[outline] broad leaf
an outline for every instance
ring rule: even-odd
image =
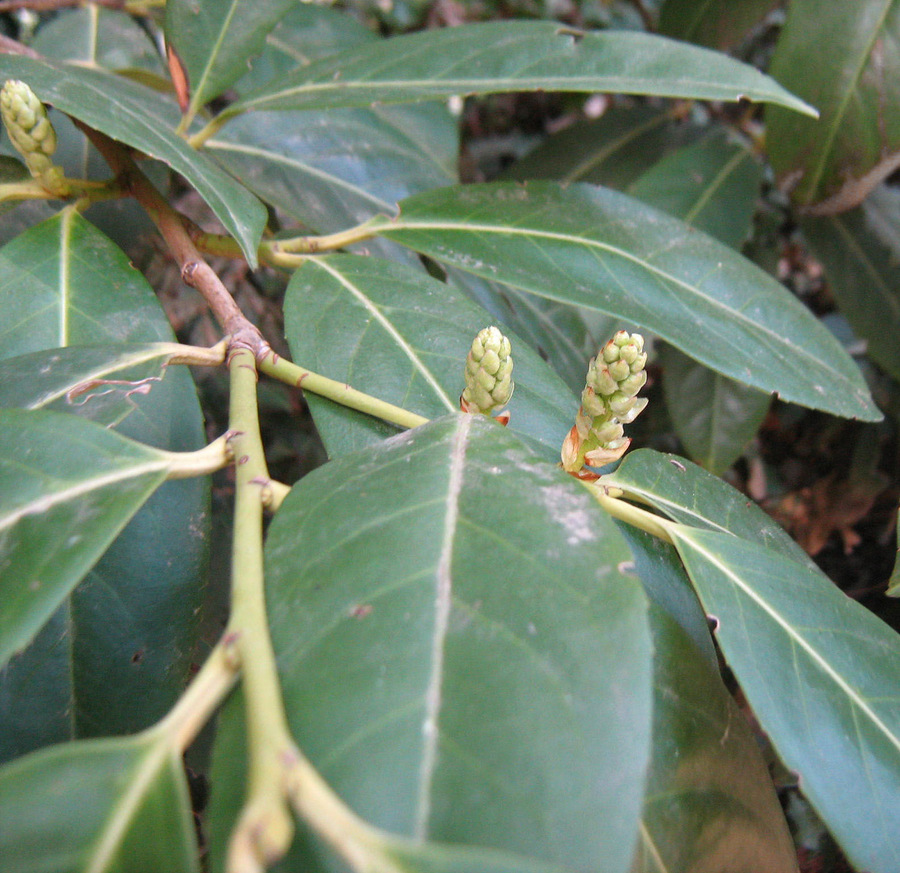
[[[676,220],[619,193],[582,184],[565,187],[539,182],[527,185],[497,184],[452,187],[417,195],[401,203],[399,216],[375,218],[369,225],[374,232],[454,266],[548,298],[603,311],[652,330],[699,361],[732,378],[800,404],[863,420],[880,420],[859,370],[832,335],[782,286],[726,246]]]
[[[895,252],[880,240],[869,218],[867,206],[840,215],[806,219],[801,223],[803,233],[813,253],[825,269],[829,287],[841,311],[859,337],[865,340],[867,354],[896,379],[900,380],[900,351],[896,339],[900,331],[900,266]]]
[[[163,714],[182,690],[197,631],[195,617],[206,554],[208,484],[200,479],[163,483],[65,605],[56,643],[12,659],[3,682],[15,684],[23,674],[30,677],[31,686],[47,690],[47,719],[53,719],[57,678],[65,682],[68,701],[67,729],[76,736],[130,732],[146,727]],[[155,342],[175,339],[152,289],[119,249],[74,211],[69,210],[31,229],[0,250],[0,304],[9,317],[0,357],[24,355],[52,347],[65,361],[80,355],[72,348],[87,343]],[[205,437],[193,382],[185,367],[174,367],[162,382],[147,382],[148,394],[132,393],[128,401],[136,407],[118,427],[126,436],[173,452],[202,447]],[[20,706],[10,706],[0,718],[0,744],[11,749],[29,749],[35,738]],[[27,380],[5,389],[21,395],[28,393]],[[35,373],[35,387],[54,375]],[[32,704],[44,698],[32,692]]]
[[[145,735],[133,738],[72,743],[37,752],[0,769],[0,854],[17,873],[144,873],[150,870],[164,870],[168,873],[195,873],[199,870],[191,808],[180,755],[171,753],[156,737]]]
[[[567,183],[582,181],[624,190],[668,153],[697,139],[702,128],[685,120],[680,120],[672,113],[646,105],[613,106],[598,119],[578,122],[552,136],[509,169],[504,176],[516,179],[549,179]]]
[[[185,114],[191,118],[207,103],[227,89],[245,73],[249,61],[262,50],[268,33],[297,0],[206,0],[199,4],[194,0],[170,0],[166,5],[165,31],[167,42],[175,51],[187,72],[190,91],[190,103]]]
[[[844,595],[817,569],[793,561],[753,541],[713,531],[678,526],[675,535],[677,548],[706,610],[717,618],[719,644],[760,722],[785,764],[799,775],[804,794],[812,802],[855,866],[877,873],[890,873],[900,866],[900,849],[896,837],[896,799],[900,793],[900,636],[860,604]]]
[[[697,143],[676,151],[663,159],[631,186],[629,193],[705,232],[738,250],[750,232],[762,175],[762,169],[747,149],[727,142],[722,132],[716,132]],[[769,396],[746,385],[720,375],[669,346],[664,346],[659,354],[665,370],[663,385],[669,414],[678,436],[692,457],[712,472],[720,474],[730,467],[756,432],[770,405]]]
[[[807,114],[815,111],[758,71],[715,52],[637,32],[579,32],[551,22],[512,22],[506,21],[433,30],[397,37],[316,62],[239,99],[219,117],[223,119],[249,110],[334,108],[408,102],[465,94],[528,90],[630,93],[705,99],[773,101]]]
[[[0,476],[4,485],[0,494],[0,599],[5,604],[0,619],[0,666],[16,651],[26,645],[149,496],[165,478],[169,460],[164,455],[83,420],[56,413],[0,409]]]
[[[650,619],[654,656],[654,712],[652,750],[637,856],[631,870],[635,873],[693,873],[704,870],[727,869],[723,863],[739,858],[746,869],[783,873],[796,871],[796,853],[766,766],[742,714],[724,686],[704,614],[672,547],[624,525],[620,526],[635,556],[635,568],[650,599]]]
[[[447,285],[404,266],[380,259],[341,255],[308,261],[290,280],[285,303],[286,334],[297,363],[427,417],[438,417],[459,408],[459,397],[464,387],[463,371],[470,344],[477,332],[491,323],[491,316]],[[515,389],[510,406],[512,428],[543,443],[550,458],[556,460],[567,431],[572,427],[578,402],[569,389],[527,345],[512,337]],[[359,413],[355,413],[309,395],[308,400],[322,438],[332,456],[357,450],[396,432],[396,428]]]
[[[173,344],[159,343],[140,345],[74,346],[32,353],[0,361],[0,408],[45,409],[76,414],[107,426],[118,424],[137,407],[135,398],[145,395],[162,379],[166,366],[179,348]]]
[[[539,865],[623,873],[628,869],[637,832],[650,723],[650,652],[643,598],[637,579],[618,569],[631,555],[616,528],[581,485],[532,454],[512,433],[478,416],[453,415],[323,467],[301,480],[281,507],[271,527],[266,547],[267,597],[291,730],[322,774],[359,815],[395,834],[434,842],[490,848],[524,858],[520,870]],[[229,708],[221,728],[226,738],[240,726],[240,714]],[[334,863],[304,856],[307,869],[336,869]],[[410,869],[462,870],[480,867],[410,865]],[[229,814],[214,801],[212,816]]]
[[[659,31],[664,35],[710,47],[725,50],[739,42],[777,5],[777,0],[665,0],[660,10]]]
[[[793,187],[792,196],[799,205],[815,204],[818,211],[832,215],[859,205],[869,192],[900,165],[900,59],[892,47],[900,34],[900,3],[895,0],[858,0],[852,3],[821,3],[816,0],[792,0],[771,64],[772,75],[821,110],[819,122],[799,118],[796,114],[772,108],[767,112],[767,141],[770,158],[782,184]],[[822,57],[822,47],[827,45],[827,57]]]
[[[252,194],[213,162],[190,147],[173,130],[179,116],[176,106],[158,94],[134,82],[98,70],[37,60],[26,56],[0,54],[0,77],[21,79],[27,82],[41,99],[99,131],[169,165],[193,186],[229,232],[238,240],[251,267],[256,265],[256,251],[266,220],[265,208]]]

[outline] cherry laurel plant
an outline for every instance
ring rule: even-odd
[[[795,849],[757,740],[723,683],[714,639],[776,754],[854,864],[876,873],[900,870],[894,815],[900,782],[900,644],[893,630],[839,591],[766,515],[714,475],[684,459],[630,446],[625,431],[641,409],[647,352],[639,328],[739,390],[865,421],[881,419],[857,365],[833,336],[780,284],[686,214],[652,207],[652,179],[628,194],[577,179],[456,184],[457,125],[447,106],[452,96],[534,90],[628,95],[626,138],[678,127],[680,115],[664,100],[765,103],[814,126],[816,110],[764,74],[717,51],[637,30],[574,30],[551,21],[478,23],[381,39],[345,11],[288,0],[169,0],[163,13],[141,2],[64,11],[42,23],[26,45],[3,38],[0,108],[10,144],[0,187],[0,665],[0,863],[5,871],[426,871],[436,873],[795,870]],[[274,380],[303,393],[330,460],[292,485],[270,475],[259,425],[259,391]],[[222,329],[211,344],[179,344],[151,286],[119,246],[155,227],[162,250]],[[233,483],[229,618],[218,626],[203,592],[211,543],[210,481]],[[233,293],[235,278],[257,269],[270,288],[286,282],[282,316],[290,355],[277,354]],[[228,378],[228,426],[206,438],[189,366]],[[754,174],[759,164],[744,142],[670,136],[668,149],[711,149]],[[169,183],[175,173],[217,222],[190,220]],[[186,772],[208,775],[209,802],[190,797]]]

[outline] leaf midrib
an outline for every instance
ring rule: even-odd
[[[650,264],[645,260],[617,247],[597,240],[560,233],[518,226],[477,224],[477,223],[411,221],[401,218],[387,219],[372,226],[380,235],[390,238],[393,231],[415,230],[481,233],[505,236],[518,236],[564,242],[586,248],[594,248],[635,264],[662,281],[671,283],[727,314],[730,320],[753,328],[752,332],[766,336],[778,348],[785,348],[785,340],[778,332],[748,318],[739,310],[729,307],[713,297],[703,294],[699,288]],[[849,381],[846,375],[832,368],[825,361],[793,343],[790,348],[793,357],[804,359],[842,383]]]
[[[706,560],[717,569],[762,610],[780,627],[792,642],[801,648],[826,676],[830,678],[847,697],[889,741],[900,754],[900,736],[895,735],[891,730],[871,708],[865,699],[856,692],[807,639],[794,629],[793,625],[763,598],[759,595],[714,554],[690,537],[691,528],[679,524],[673,531],[677,539],[683,539]]]

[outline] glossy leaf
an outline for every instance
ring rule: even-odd
[[[256,251],[266,220],[265,208],[253,195],[213,162],[190,147],[173,130],[179,116],[176,106],[156,93],[134,82],[96,70],[73,65],[57,64],[19,55],[2,54],[0,58],[0,77],[21,79],[27,82],[42,100],[99,131],[169,165],[193,186],[229,232],[237,239],[251,265],[256,265]]]
[[[294,735],[326,779],[360,815],[392,833],[423,840],[496,849],[531,861],[573,870],[627,871],[637,830],[649,736],[650,653],[643,597],[637,580],[616,568],[630,554],[614,525],[580,484],[532,454],[511,432],[478,416],[453,415],[318,469],[295,486],[270,527],[266,550],[267,597],[286,706]],[[241,723],[229,718],[225,734]]]
[[[665,0],[660,10],[659,31],[664,35],[710,47],[725,50],[739,42],[777,5],[777,0]]]
[[[505,176],[521,180],[549,179],[567,183],[582,181],[624,190],[668,153],[695,140],[702,129],[686,120],[680,120],[672,113],[646,105],[613,106],[598,119],[577,122],[552,136],[509,169]]]
[[[818,123],[773,108],[766,112],[768,154],[783,185],[791,187],[794,200],[801,205],[817,204],[817,210],[833,214],[853,208],[880,182],[900,165],[900,60],[893,47],[900,32],[900,4],[894,0],[859,0],[853,3],[822,4],[816,0],[792,0],[771,64],[771,74],[822,112]],[[822,47],[827,45],[827,55],[823,58]]]
[[[747,149],[727,141],[722,133],[715,133],[664,158],[631,186],[629,193],[705,232],[738,250],[750,232],[762,175],[762,169]],[[721,474],[735,461],[758,429],[770,405],[769,396],[746,385],[727,378],[694,361],[671,346],[663,346],[659,356],[664,368],[663,386],[668,410],[675,430],[691,457],[715,474]]]
[[[900,379],[900,351],[896,341],[900,327],[900,268],[896,253],[879,239],[865,206],[840,215],[805,219],[801,224],[804,235],[813,253],[825,269],[828,286],[841,311],[860,338],[865,340],[867,354],[896,379]]]
[[[867,421],[880,418],[858,369],[831,334],[777,282],[727,247],[682,223],[619,193],[582,184],[565,187],[538,182],[526,186],[499,184],[444,188],[403,200],[398,217],[374,219],[370,225],[377,233],[453,266],[556,300],[608,312],[659,334],[699,361],[728,376],[800,404]]]
[[[638,850],[631,873],[687,873],[726,869],[738,859],[744,869],[791,873],[796,870],[796,855],[772,781],[745,719],[724,686],[704,614],[688,582],[674,548],[624,525],[620,526],[635,556],[635,569],[650,599],[650,619],[654,656],[654,688],[652,757],[649,771]]]
[[[19,873],[144,873],[149,870],[164,870],[170,873],[195,873],[199,870],[191,809],[180,756],[170,752],[153,737],[145,735],[134,738],[70,743],[35,753],[0,769],[0,855]]]
[[[44,692],[31,701],[46,700],[47,719],[55,719],[58,698],[67,697],[67,730],[76,736],[132,732],[148,726],[167,710],[182,689],[196,635],[195,615],[205,563],[208,487],[203,478],[164,483],[130,523],[63,608],[65,613],[58,626],[65,630],[43,654],[26,652],[10,661],[3,681],[15,685],[23,675]],[[9,317],[0,357],[23,355],[49,348],[66,357],[80,353],[58,347],[92,343],[148,342],[173,339],[170,326],[151,288],[119,249],[75,212],[67,211],[31,229],[0,250],[0,304]],[[130,395],[135,408],[118,427],[124,435],[169,451],[197,450],[205,441],[194,385],[185,367],[173,367],[162,382],[152,382],[150,393]],[[20,706],[4,708],[0,722],[0,745],[13,749],[30,748],[35,736]],[[26,381],[6,389],[28,391]]]
[[[295,4],[295,0],[206,0],[199,4],[194,0],[169,0],[166,5],[165,31],[167,42],[174,50],[187,72],[190,90],[190,104],[186,112],[192,118],[200,108],[227,89],[246,72],[248,63],[261,52],[267,35],[289,8]]]
[[[439,29],[399,37],[349,51],[298,70],[276,83],[241,98],[223,113],[223,118],[251,110],[336,108],[415,101],[464,94],[529,90],[631,93],[722,100],[746,99],[777,102],[800,112],[812,111],[765,75],[720,54],[638,32],[579,32],[551,22],[514,22],[506,21]]]
[[[604,476],[604,482],[621,488],[677,522],[704,530],[728,532],[740,538],[756,542],[770,552],[811,567],[815,566],[809,557],[772,518],[745,496],[715,476],[683,458],[646,449],[641,449],[627,454],[616,471]]]
[[[754,541],[714,531],[679,526],[675,535],[677,547],[705,609],[718,619],[717,639],[756,715],[785,764],[799,774],[804,794],[813,804],[856,867],[878,873],[891,873],[900,863],[895,824],[896,799],[900,790],[900,637],[860,604],[842,594],[818,569],[792,561]]]
[[[491,323],[491,316],[445,284],[406,267],[381,259],[339,255],[308,261],[290,280],[285,303],[286,332],[295,361],[310,369],[359,388],[426,417],[437,417],[458,409],[466,356],[476,332]],[[512,413],[510,427],[543,443],[550,458],[556,460],[566,434],[573,424],[578,402],[569,389],[527,345],[512,337],[516,388],[509,408]],[[320,433],[331,456],[358,450],[397,431],[394,427],[362,414],[353,413],[328,401],[307,396]]]
[[[23,647],[86,573],[145,500],[165,478],[168,462],[165,456],[86,421],[56,413],[2,409],[0,413],[0,475],[4,484],[0,500],[0,593],[4,608],[0,621],[0,665]]]
[[[0,408],[45,409],[76,414],[107,426],[117,424],[137,408],[135,398],[149,393],[154,384],[161,381],[167,364],[179,348],[173,344],[159,343],[139,345],[74,346],[32,353],[0,361]]]

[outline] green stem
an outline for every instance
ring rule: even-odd
[[[196,477],[209,474],[225,467],[231,462],[231,453],[228,433],[199,450],[192,452],[161,452],[169,457],[169,462],[166,478],[170,480]]]
[[[237,668],[221,641],[212,650],[201,668],[177,703],[162,720],[152,727],[149,731],[167,735],[170,747],[183,751],[189,746],[231,689],[237,677]]]
[[[225,125],[231,116],[223,114],[220,114],[211,119],[200,131],[194,134],[187,139],[188,144],[192,147],[196,149],[200,148]],[[185,131],[178,131],[182,133]]]
[[[675,527],[675,523],[625,501],[619,496],[613,496],[612,489],[608,489],[600,482],[589,483],[583,482],[601,506],[612,516],[652,535],[670,544],[674,544],[671,531]],[[621,489],[614,489],[618,494],[622,495]]]
[[[377,217],[352,228],[332,234],[319,236],[300,236],[288,239],[267,241],[260,247],[268,249],[271,253],[307,254],[314,254],[326,251],[334,251],[356,243],[365,241],[377,235],[372,222],[376,222],[380,219]]]
[[[360,411],[404,428],[413,428],[429,422],[426,418],[357,390],[346,384],[322,376],[286,360],[269,350],[259,361],[259,371],[279,380],[327,398],[347,407]]]
[[[230,410],[231,446],[235,461],[236,492],[232,560],[232,611],[224,636],[238,656],[242,667],[249,756],[248,786],[245,807],[230,840],[228,870],[256,869],[280,858],[290,845],[294,826],[285,800],[285,771],[295,757],[295,747],[287,725],[266,614],[263,568],[263,506],[261,490],[268,479],[259,427],[257,400],[257,374],[254,354],[247,348],[234,348],[229,360],[231,391]]]

